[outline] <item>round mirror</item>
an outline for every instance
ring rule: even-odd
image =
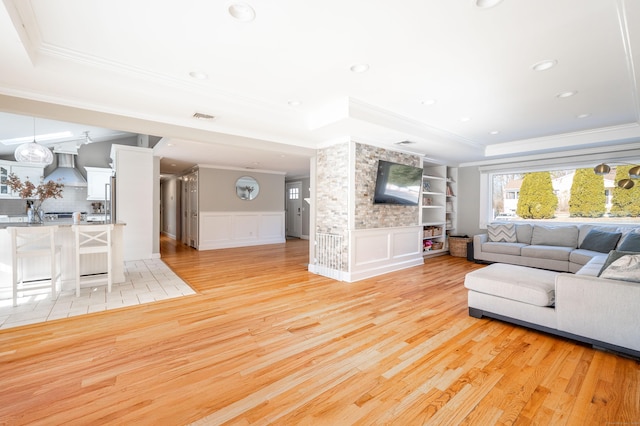
[[[239,198],[243,200],[253,200],[258,196],[259,192],[259,185],[257,181],[253,178],[248,176],[244,176],[239,178],[236,182],[236,193]]]

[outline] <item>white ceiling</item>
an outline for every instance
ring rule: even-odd
[[[352,140],[392,148],[405,139],[414,143],[400,148],[451,164],[473,163],[511,156],[539,155],[576,149],[611,150],[640,142],[640,2],[633,0],[504,0],[492,8],[479,8],[474,0],[403,0],[399,1],[327,0],[320,2],[293,0],[248,1],[257,14],[252,22],[237,22],[228,12],[231,1],[199,0],[58,0],[4,0],[4,9],[0,10],[0,57],[0,109],[13,114],[32,115],[137,133],[145,133],[164,137],[154,150],[165,172],[191,163],[283,171],[290,175],[305,175],[314,149],[339,141]],[[545,71],[534,71],[531,66],[542,60],[555,60],[557,65]],[[355,73],[349,69],[354,64],[369,64],[367,72]],[[193,113],[214,115],[213,121],[194,119]],[[207,80],[190,77],[193,71],[206,73]],[[559,99],[558,93],[577,91],[574,96]]]

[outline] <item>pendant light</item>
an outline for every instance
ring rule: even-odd
[[[594,167],[594,173],[597,175],[605,175],[609,173],[610,171],[610,166],[609,166],[606,164],[602,163]]]
[[[33,119],[33,132],[34,136],[33,141],[19,145],[14,152],[15,159],[19,162],[35,163],[39,164],[48,165],[53,162],[53,155],[51,150],[42,145],[37,143],[35,139],[35,116]]]
[[[630,189],[634,186],[634,182],[630,179],[621,179],[621,180],[617,182],[618,187],[622,188],[623,189]]]

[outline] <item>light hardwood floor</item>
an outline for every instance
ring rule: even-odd
[[[463,281],[465,273],[481,267],[463,259],[446,256],[426,260],[425,265],[354,283],[338,282],[306,272],[308,241],[290,241],[281,245],[198,252],[162,238],[163,260],[198,291],[197,295],[0,331],[0,424],[125,424],[129,425],[234,424],[331,425],[506,424],[575,425],[636,424],[640,419],[640,362],[593,349],[573,342],[492,320],[469,318]]]

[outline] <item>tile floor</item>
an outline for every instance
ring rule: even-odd
[[[101,311],[142,304],[160,300],[195,294],[194,290],[183,281],[163,262],[159,259],[152,259],[139,261],[125,262],[125,283],[113,284],[111,293],[107,292],[106,285],[82,288],[80,298],[75,297],[75,290],[65,290],[58,295],[57,300],[52,300],[50,292],[46,290],[41,290],[19,298],[17,307],[13,307],[10,293],[8,298],[0,299],[0,330],[18,326]]]

